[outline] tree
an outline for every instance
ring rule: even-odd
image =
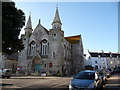
[[[22,42],[18,37],[20,33],[21,29],[25,24],[25,17],[24,13],[21,9],[17,9],[15,6],[15,3],[13,2],[2,2],[2,52],[6,54],[10,54],[20,51],[24,48]]]

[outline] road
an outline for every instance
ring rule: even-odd
[[[5,90],[3,89],[6,88],[11,88],[10,90],[13,88],[13,89],[16,88],[17,88],[17,90],[21,89],[23,90],[24,87],[24,90],[31,88],[32,89],[37,89],[39,90],[41,88],[48,88],[46,89],[53,88],[51,89],[55,88],[54,89],[62,88],[60,89],[65,88],[69,89],[68,88],[69,83],[72,78],[73,77],[51,77],[53,76],[49,77],[45,77],[33,76],[28,76],[26,77],[12,77],[9,79],[0,79],[2,80],[2,84],[4,85],[0,86],[2,88],[4,88],[1,90]],[[119,75],[117,74],[113,75],[111,76],[113,77],[110,77],[107,83],[104,87],[103,89],[107,90],[105,89],[109,90],[111,89],[120,90],[120,73]]]
[[[12,77],[9,79],[1,79],[2,81],[3,87],[1,86],[3,89],[6,88],[69,88],[67,87],[69,83],[72,78],[73,77],[41,77],[29,76],[27,77]]]
[[[111,90],[115,89],[116,90],[120,90],[120,72],[119,74],[115,74],[110,77],[106,85],[105,84],[105,89],[110,90],[111,88]]]

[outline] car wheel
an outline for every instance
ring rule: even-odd
[[[11,78],[9,77],[11,76],[7,76],[7,79]]]
[[[6,77],[2,75],[2,78],[4,78]]]
[[[102,85],[105,85],[106,83],[106,81],[104,81],[103,80]]]

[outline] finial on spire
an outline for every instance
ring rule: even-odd
[[[30,17],[31,15],[31,11],[29,15]]]
[[[58,9],[58,3],[56,6],[56,9]]]
[[[41,23],[41,19],[39,19],[39,25]]]

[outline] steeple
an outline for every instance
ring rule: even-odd
[[[27,24],[26,25],[25,29],[32,29],[31,18],[31,13],[30,13]]]
[[[31,35],[33,29],[32,28],[31,17],[31,13],[30,13],[26,26],[24,30],[25,30],[25,34],[29,36]]]
[[[56,28],[61,28],[62,23],[61,22],[59,15],[58,6],[56,7],[56,11],[54,19],[52,23],[53,29]]]

